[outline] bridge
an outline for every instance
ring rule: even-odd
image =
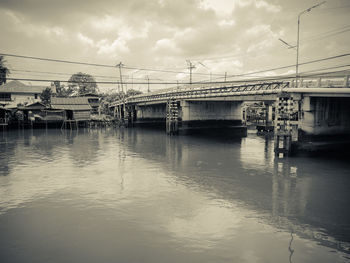
[[[257,79],[250,79],[226,82],[204,83],[195,83],[191,85],[184,85],[180,87],[170,88],[130,97],[115,102],[112,106],[115,117],[128,126],[156,126],[163,127],[169,135],[180,134],[190,134],[200,132],[215,132],[237,136],[246,134],[247,130],[245,122],[245,102],[254,101],[263,101],[266,106],[266,123],[274,123],[276,145],[282,140],[281,153],[289,153],[292,144],[306,138],[325,136],[350,135],[350,95],[349,80],[350,70],[324,73],[299,75],[297,82],[294,76],[285,76]]]

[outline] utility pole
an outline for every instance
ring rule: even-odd
[[[122,121],[123,123],[126,116],[126,112],[125,97],[123,86],[122,75],[121,69],[123,65],[121,61],[120,63],[115,66],[119,67],[120,78],[120,82],[122,93],[122,100],[123,104],[122,109],[123,107],[123,119]]]
[[[147,74],[148,87],[148,94],[150,91],[149,80],[149,76]]]
[[[120,83],[123,94],[124,92],[123,84],[122,75],[121,68],[125,65],[121,64],[123,63],[121,62],[115,66],[119,67],[120,79]]]
[[[227,76],[227,72],[225,72],[225,81],[226,83]]]
[[[132,75],[132,90],[133,88],[133,73]]]
[[[192,84],[192,69],[196,68],[195,67],[190,60],[187,60],[187,62],[189,65],[188,69],[190,70],[190,84]]]

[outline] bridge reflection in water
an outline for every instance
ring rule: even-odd
[[[223,133],[239,136],[245,136],[247,131],[244,110],[245,104],[251,102],[264,102],[266,109],[265,127],[260,127],[261,130],[275,130],[275,149],[276,155],[288,155],[303,148],[304,141],[311,141],[326,137],[328,141],[332,138],[344,137],[344,141],[349,141],[350,127],[350,104],[349,71],[343,71],[309,74],[303,74],[299,80],[297,87],[295,83],[295,76],[282,76],[260,79],[251,79],[235,81],[214,83],[198,83],[175,88],[163,89],[153,92],[129,97],[115,102],[111,105],[111,109],[120,123],[129,127],[134,126],[154,126],[163,127],[169,135],[184,134],[191,134],[208,131],[208,133],[219,130]],[[275,116],[274,121],[271,116]]]
[[[8,262],[21,262],[29,258],[39,262],[61,262],[73,257],[76,262],[99,261],[184,262],[226,262],[230,261],[247,262],[345,262],[350,252],[350,213],[346,210],[349,206],[350,166],[347,161],[323,157],[300,157],[281,160],[274,158],[273,140],[251,134],[244,138],[235,139],[186,136],[168,137],[161,131],[138,129],[110,130],[106,129],[63,133],[54,130],[42,131],[38,130],[4,133],[0,139],[0,259],[13,259]]]

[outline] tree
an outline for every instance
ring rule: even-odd
[[[73,87],[64,86],[63,84],[60,84],[60,81],[55,81],[51,83],[51,88],[56,90],[56,96],[59,97],[68,97],[72,95],[75,91]]]
[[[51,100],[52,92],[51,88],[47,87],[45,90],[44,89],[40,95],[40,98],[43,104],[47,105],[51,103]]]
[[[138,90],[130,89],[128,89],[126,93],[126,97],[138,95],[143,93],[142,92]]]
[[[90,75],[85,73],[79,72],[74,74],[73,74],[68,81],[68,87],[72,89],[78,94],[80,95],[88,93],[96,93],[97,91],[97,84],[93,76]]]
[[[0,56],[0,85],[3,85],[1,84],[6,83],[6,79],[9,74],[10,74],[10,70],[5,66],[6,61],[5,61],[3,56]]]

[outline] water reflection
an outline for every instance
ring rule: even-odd
[[[275,226],[290,231],[307,238],[314,239],[333,248],[340,246],[342,251],[348,252],[349,248],[350,235],[349,228],[343,228],[350,220],[350,214],[343,209],[348,205],[349,199],[347,188],[350,184],[350,168],[348,164],[333,159],[319,164],[319,160],[314,158],[274,159],[273,144],[272,138],[259,137],[243,138],[241,142],[232,142],[228,144],[223,142],[213,141],[209,138],[181,137],[177,138],[171,137],[162,138],[156,133],[142,133],[142,143],[130,141],[128,145],[132,146],[132,150],[146,158],[156,160],[166,165],[168,170],[175,171],[174,179],[196,189],[206,192],[206,194],[227,200],[233,200],[259,212],[259,218],[263,217]]]
[[[167,136],[161,131],[133,129],[80,130],[76,132],[46,131],[25,131],[9,133],[1,138],[0,161],[0,172],[7,177],[0,177],[0,255],[16,255],[16,251],[23,251],[22,262],[25,257],[36,257],[33,251],[40,254],[39,247],[44,247],[45,254],[51,249],[48,244],[59,248],[80,263],[99,255],[100,262],[111,261],[117,257],[120,262],[140,261],[153,262],[165,261],[170,262],[261,262],[305,262],[312,258],[311,262],[344,262],[346,258],[340,252],[349,253],[350,217],[345,208],[349,205],[350,164],[335,160],[323,160],[302,157],[275,161],[273,154],[273,142],[268,138],[253,135],[237,140],[231,140],[184,136],[173,137]],[[65,260],[63,253],[56,253],[54,258],[39,258],[37,262]],[[30,243],[28,237],[35,235],[41,238]],[[77,251],[86,251],[87,258]],[[46,226],[44,232],[38,225]]]
[[[292,249],[293,236],[293,232],[291,232],[291,238],[288,249],[290,253],[289,260],[290,263],[292,263],[292,258],[294,251],[293,247]]]

